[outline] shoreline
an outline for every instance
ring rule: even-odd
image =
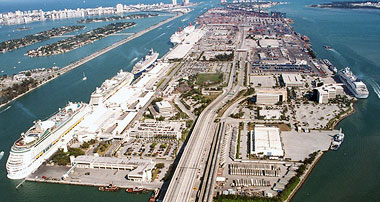
[[[350,107],[351,105],[351,110],[344,114],[332,124],[332,129],[333,129],[342,121],[346,118],[355,113],[356,112],[355,105],[355,103],[359,100],[355,100],[351,103]]]
[[[48,83],[53,80],[74,69],[100,56],[120,46],[149,32],[171,21],[184,15],[183,13],[176,13],[178,14],[158,23],[151,26],[146,29],[145,29],[130,36],[102,49],[89,55],[82,58],[64,67],[60,68],[57,72],[57,76],[54,77],[49,80],[43,82],[35,87],[30,89],[24,93],[23,93],[8,101],[7,102],[0,105],[0,109],[4,107],[13,102],[19,98]]]
[[[60,180],[60,181],[51,180],[37,179],[29,178],[25,178],[25,181],[28,182],[46,183],[56,184],[73,185],[91,187],[96,187],[107,186],[110,184],[104,183],[86,183],[70,181],[64,181]],[[134,188],[133,186],[117,186],[118,188],[123,189]],[[154,189],[148,187],[148,188],[143,187],[147,191],[154,191]],[[156,187],[159,188],[161,187]]]
[[[290,202],[297,193],[300,188],[301,188],[308,178],[309,176],[312,172],[314,168],[325,153],[324,151],[320,151],[317,156],[312,163],[313,164],[310,164],[305,173],[300,177],[300,181],[292,191],[289,195],[287,199],[283,202]],[[330,150],[326,151],[327,152]]]
[[[305,183],[309,176],[312,172],[314,168],[322,158],[324,154],[330,151],[331,150],[326,150],[328,151],[320,151],[317,156],[314,160],[311,165],[309,165],[306,172],[300,177],[300,181],[292,191],[284,202],[291,202],[291,201],[297,193],[302,187],[304,183]],[[355,103],[359,100],[354,100],[351,104],[351,110],[344,114],[332,124],[331,129],[332,130],[334,130],[338,124],[346,118],[355,113],[356,112],[355,107]]]

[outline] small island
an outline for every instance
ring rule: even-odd
[[[100,22],[109,21],[126,20],[136,19],[145,18],[150,18],[148,17],[158,16],[158,14],[155,14],[150,13],[146,14],[134,14],[123,16],[112,16],[97,18],[88,18],[76,21],[79,23],[85,23]]]
[[[59,76],[63,72],[57,67],[50,68],[39,68],[30,70],[22,71],[17,74],[11,75],[4,75],[0,76],[0,108],[15,99],[40,86],[44,84],[48,81]]]
[[[332,8],[351,9],[380,9],[380,1],[365,1],[367,2],[361,1],[349,1],[345,2],[335,2],[319,4],[315,5],[311,5],[310,7],[323,8]]]
[[[57,28],[55,28],[45,31],[37,33],[32,35],[28,35],[22,38],[17,39],[13,39],[3,42],[0,43],[0,52],[4,52],[3,53],[34,44],[43,41],[47,40],[53,37],[59,36],[67,33],[77,31],[86,27],[82,25],[80,26],[65,26]]]
[[[131,22],[119,22],[117,23],[112,23],[105,26],[94,29],[78,35],[61,40],[52,44],[44,45],[46,46],[41,46],[36,49],[30,50],[27,53],[27,55],[32,57],[45,56],[55,55],[65,53],[93,42],[118,32],[135,25],[137,23]]]

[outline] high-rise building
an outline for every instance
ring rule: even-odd
[[[189,0],[183,0],[183,5],[189,5]]]
[[[172,5],[177,5],[177,0],[172,0]]]
[[[117,13],[122,13],[123,11],[123,5],[121,4],[117,4],[116,7]]]
[[[228,1],[226,0],[221,0],[221,3],[226,3]]]

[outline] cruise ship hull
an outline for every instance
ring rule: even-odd
[[[22,150],[16,149],[12,147],[7,163],[6,167],[8,172],[7,177],[10,179],[24,179],[35,171],[47,160],[61,147],[67,144],[72,138],[73,134],[72,129],[81,122],[88,111],[88,106],[86,105],[77,113],[65,124],[61,127],[50,134],[45,140],[38,144],[26,150]]]
[[[369,94],[358,94],[356,90],[352,87],[350,83],[348,82],[347,81],[344,77],[344,76],[339,73],[339,77],[340,79],[345,85],[354,96],[359,99],[364,99],[368,98]]]
[[[145,71],[153,65],[153,63],[157,61],[159,55],[158,53],[154,53],[149,60],[143,63],[141,67],[137,68],[136,66],[133,68],[132,73],[135,75],[139,75],[143,72]]]

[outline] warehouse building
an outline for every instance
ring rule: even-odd
[[[284,152],[282,146],[280,135],[280,129],[277,127],[267,127],[263,125],[256,125],[253,132],[252,130],[250,133],[250,154],[254,154],[260,157],[264,157],[265,156],[275,158],[284,156]]]
[[[257,90],[256,95],[255,93],[256,99],[256,104],[263,105],[272,105],[276,104],[280,102],[285,102],[287,98],[287,91],[284,89],[273,89],[267,88],[269,89],[261,89]]]
[[[284,83],[286,87],[303,87],[304,85],[303,79],[302,79],[301,75],[297,74],[282,74],[281,76],[282,80]]]
[[[155,107],[155,108],[160,115],[161,116],[166,117],[170,117],[172,116],[174,111],[172,106],[168,101],[164,100],[160,102],[156,102]]]
[[[143,182],[150,182],[152,179],[152,171],[155,166],[155,162],[151,160],[139,159],[120,158],[110,157],[104,157],[88,156],[82,155],[84,156],[77,156],[71,163],[79,168],[94,169],[103,169],[126,170],[131,170],[127,175],[127,179],[134,181]]]

